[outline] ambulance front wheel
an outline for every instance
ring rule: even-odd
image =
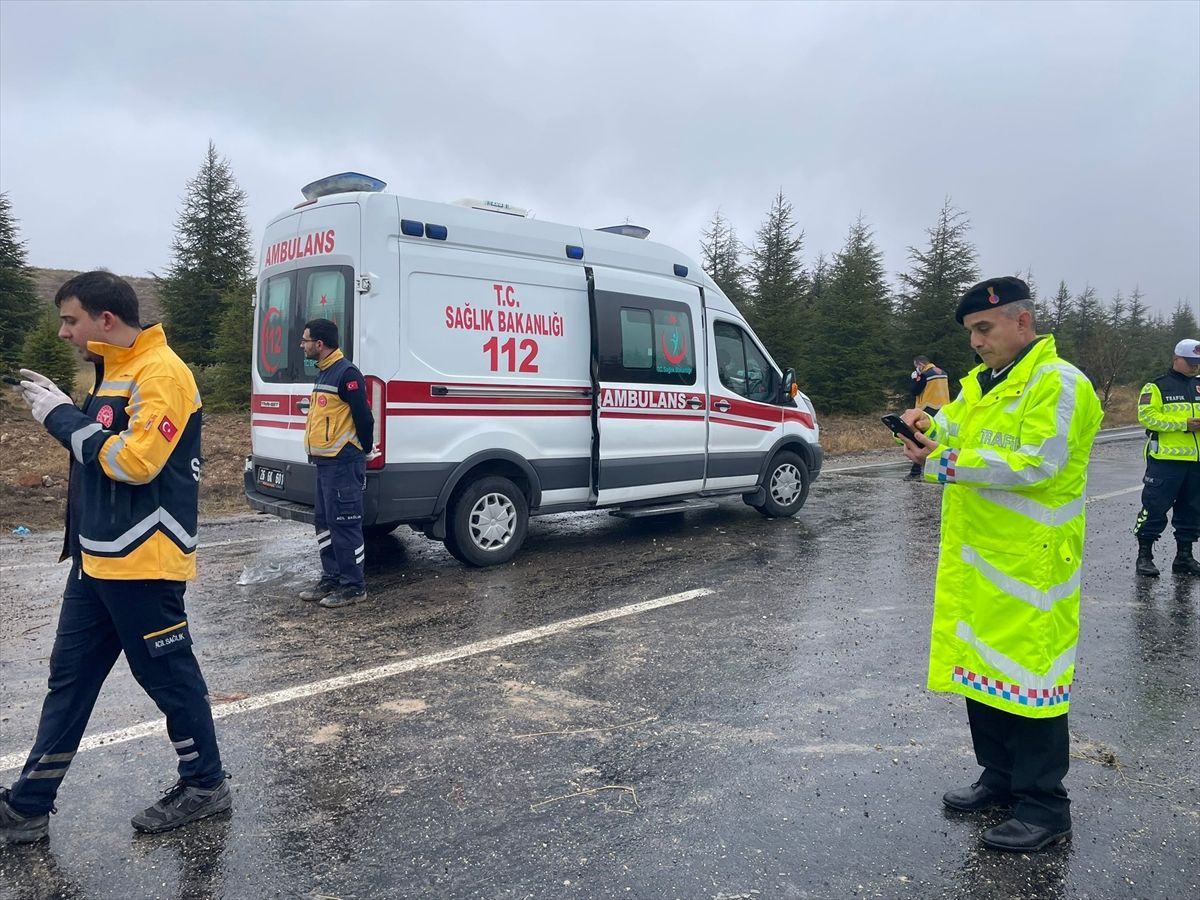
[[[482,567],[504,563],[513,557],[525,539],[528,525],[528,503],[523,492],[508,478],[492,475],[476,479],[457,492],[451,506],[445,545],[452,555],[465,564]]]
[[[810,476],[806,465],[798,455],[790,451],[782,451],[775,456],[763,482],[765,497],[764,501],[756,507],[761,514],[770,518],[793,516],[801,509],[807,499],[810,483]]]

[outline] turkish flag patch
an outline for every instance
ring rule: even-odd
[[[178,430],[168,417],[163,416],[158,428],[159,432],[161,433],[169,444],[176,435]]]
[[[359,388],[359,384],[358,380],[352,380],[347,382],[346,387],[347,390],[356,390]]]

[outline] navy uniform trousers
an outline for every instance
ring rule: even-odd
[[[1011,796],[1014,803],[1013,816],[1018,820],[1055,831],[1071,828],[1070,801],[1062,782],[1069,768],[1069,735],[1067,714],[1049,718],[1031,718],[1004,711],[968,698],[966,702],[969,722],[977,761],[984,769],[979,782],[999,793]]]
[[[102,685],[123,650],[135,679],[166,716],[167,731],[178,758],[179,778],[186,783],[205,788],[216,787],[224,778],[205,681],[192,651],[184,606],[185,582],[158,580],[125,581],[90,578],[75,563],[68,578],[50,660],[49,691],[44,702],[33,749],[11,792],[10,805],[22,815],[39,815],[49,812],[81,740]]]
[[[1142,508],[1137,519],[1135,534],[1138,538],[1154,541],[1161,536],[1167,526],[1167,512],[1173,509],[1172,522],[1177,542],[1194,543],[1200,536],[1200,462],[1148,458],[1141,500]]]
[[[314,521],[324,577],[338,582],[341,586],[356,589],[365,588],[364,568],[365,550],[362,527],[363,513],[363,494],[365,482],[365,455],[358,454],[347,459],[339,458],[329,461],[317,461],[316,491]]]

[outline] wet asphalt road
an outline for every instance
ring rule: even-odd
[[[980,849],[978,833],[1002,817],[949,814],[940,793],[976,778],[962,699],[923,691],[940,488],[901,481],[904,466],[824,475],[796,520],[770,521],[733,499],[710,511],[631,522],[596,512],[534,520],[525,550],[505,568],[466,570],[437,545],[406,529],[370,546],[368,603],[332,612],[294,598],[318,571],[310,529],[255,516],[204,524],[199,578],[188,591],[190,618],[218,716],[218,732],[236,800],[233,813],[166,836],[134,836],[127,819],[173,781],[173,752],[161,733],[81,751],[62,790],[48,845],[0,849],[0,898],[478,897],[489,898],[1193,897],[1200,895],[1200,718],[1198,714],[1200,579],[1137,580],[1131,570],[1141,461],[1136,441],[1098,445],[1092,469],[1081,647],[1071,715],[1074,841],[1032,858]],[[54,539],[0,539],[0,759],[20,759],[32,742],[65,568],[53,565]],[[89,737],[159,720],[155,709],[119,662],[91,721]],[[712,593],[588,625],[568,620],[697,589]],[[322,681],[394,663],[391,675],[332,690]],[[308,694],[244,710],[266,694],[294,688]],[[427,656],[466,647],[467,655],[444,662]]]

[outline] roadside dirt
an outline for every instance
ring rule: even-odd
[[[33,420],[17,392],[6,389],[0,397],[0,535],[9,535],[20,525],[39,533],[62,529],[67,490],[68,452]],[[211,516],[250,511],[243,496],[242,466],[250,446],[248,414],[205,415],[202,435],[204,459],[201,484],[201,516]]]

